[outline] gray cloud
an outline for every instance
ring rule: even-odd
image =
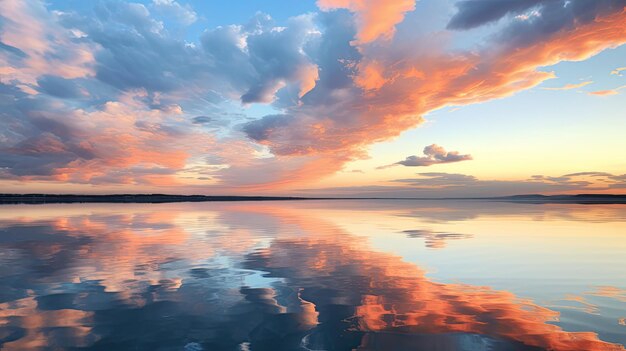
[[[0,41],[0,50],[1,50],[13,56],[23,59],[23,58],[28,57],[26,56],[28,55],[18,48],[5,44]]]
[[[362,126],[355,116],[368,114],[369,107],[365,104],[361,104],[361,90],[353,85],[353,80],[356,70],[354,64],[361,59],[361,55],[351,43],[355,35],[355,27],[353,19],[349,12],[342,10],[317,14],[317,18],[324,30],[320,36],[313,37],[303,48],[306,53],[319,68],[319,78],[313,90],[303,96],[299,104],[294,105],[292,100],[278,94],[277,106],[285,108],[287,113],[281,119],[274,115],[268,115],[259,120],[250,122],[243,129],[251,139],[259,141],[271,141],[273,152],[277,154],[303,154],[316,150],[322,152],[336,149],[345,144],[345,140],[350,137],[358,138]],[[310,127],[322,121],[332,123],[332,128],[327,129],[328,133],[340,133],[341,137],[330,137],[318,141],[309,133]]]
[[[192,119],[192,123],[196,124],[200,124],[203,125],[212,122],[212,118],[207,116],[197,116]]]
[[[166,92],[174,95],[183,90],[185,99],[199,98],[216,93],[228,99],[239,97],[243,103],[272,102],[277,91],[284,87],[311,84],[310,72],[314,72],[315,66],[303,50],[307,42],[318,36],[314,21],[314,15],[304,15],[290,18],[285,27],[277,27],[269,15],[259,13],[246,25],[234,25],[219,27],[205,31],[199,39],[200,45],[190,44],[170,34],[161,22],[154,20],[148,7],[141,4],[112,1],[103,1],[94,8],[95,16],[86,16],[76,13],[63,13],[60,17],[65,27],[76,28],[85,33],[87,38],[100,46],[95,55],[96,79],[122,90],[145,89],[149,92]],[[175,2],[161,0],[153,7],[174,6]]]
[[[56,97],[63,98],[76,98],[81,97],[82,94],[80,88],[76,83],[74,79],[67,79],[60,77],[48,75],[44,75],[39,77],[38,77],[37,81],[40,91]]]
[[[425,147],[423,151],[424,156],[409,156],[404,160],[390,165],[379,167],[380,168],[387,168],[396,165],[401,165],[409,167],[424,167],[439,164],[443,164],[459,162],[468,160],[472,160],[472,156],[468,154],[463,155],[456,151],[447,151],[442,147],[436,144],[432,144]]]
[[[519,13],[539,4],[547,0],[508,0],[504,1],[482,0],[467,0],[465,1],[460,1],[456,4],[458,11],[452,18],[448,24],[448,28],[453,29],[468,29],[480,26],[490,22],[496,21],[510,13]]]
[[[316,66],[305,51],[305,45],[319,37],[314,15],[304,15],[289,19],[284,27],[278,27],[268,15],[258,14],[246,25],[227,26],[205,31],[196,43],[190,44],[169,33],[162,23],[154,19],[149,11],[166,6],[177,6],[174,2],[156,2],[151,6],[112,0],[98,2],[91,12],[49,12],[43,4],[20,10],[33,12],[28,15],[43,23],[53,23],[59,27],[53,44],[55,58],[64,59],[64,55],[93,55],[93,61],[89,61],[89,73],[76,80],[54,74],[33,75],[32,83],[4,80],[0,85],[0,176],[6,179],[34,177],[40,180],[56,180],[67,172],[76,174],[68,179],[83,182],[120,179],[124,182],[132,181],[132,174],[121,170],[145,163],[145,172],[136,172],[141,177],[152,171],[156,177],[166,175],[158,167],[176,167],[188,157],[202,157],[214,134],[220,133],[226,137],[239,131],[230,130],[238,121],[251,119],[231,108],[230,101],[240,99],[244,102],[268,102],[274,100],[277,90],[283,87],[285,100],[297,106],[303,85],[308,84],[308,90],[315,84]],[[28,54],[20,49],[3,43],[0,47],[0,59],[20,68]],[[161,147],[168,142],[168,152],[188,142],[197,146],[184,148],[168,162],[166,155],[157,159],[152,151]],[[64,49],[66,44],[89,43],[90,52]],[[34,91],[25,94],[25,86]],[[172,117],[189,113],[183,118]],[[0,24],[0,34],[6,29]],[[199,146],[193,139],[202,140]]]
[[[243,103],[260,102],[271,102],[277,91],[290,82],[298,82],[303,85],[308,78],[309,70],[314,71],[317,77],[317,67],[313,66],[309,59],[302,51],[304,45],[312,37],[317,36],[311,15],[303,15],[289,19],[286,27],[281,30],[263,30],[260,34],[249,36],[247,40],[247,48],[249,55],[249,59],[257,74],[257,78],[249,89],[242,95],[241,99]]]
[[[193,9],[189,4],[183,5],[173,0],[153,0],[153,6],[161,13],[167,16],[170,16],[176,19],[185,25],[189,25],[197,21],[198,17],[196,13]]]
[[[457,6],[458,10],[448,24],[449,29],[469,29],[502,19],[508,15],[518,15],[521,16],[509,22],[504,29],[500,31],[499,40],[509,46],[525,46],[545,39],[556,32],[566,29],[572,29],[578,26],[583,25],[603,16],[621,11],[626,7],[626,0],[513,0],[501,1],[479,0],[458,1]]]
[[[290,119],[293,119],[293,116],[285,115],[269,115],[257,120],[246,123],[243,127],[243,131],[252,139],[258,141],[263,141],[269,139],[274,128],[285,125]]]

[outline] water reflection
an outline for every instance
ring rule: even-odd
[[[604,329],[586,325],[584,330],[563,330],[559,324],[562,313],[505,290],[470,284],[433,281],[423,268],[399,255],[371,246],[376,236],[395,237],[399,233],[424,239],[428,247],[444,253],[447,244],[479,241],[480,232],[470,235],[451,230],[425,229],[399,229],[433,222],[427,214],[416,224],[415,213],[428,213],[428,206],[416,208],[414,204],[380,204],[365,210],[363,203],[348,204],[352,220],[333,220],[341,210],[330,204],[240,204],[93,205],[11,206],[0,210],[0,345],[2,350],[430,350],[625,350],[611,328]],[[617,328],[624,315],[624,289],[612,286],[596,286],[584,296],[611,300],[609,313]],[[516,216],[538,208],[525,205],[508,214],[498,210],[497,216]],[[607,305],[596,306],[580,313],[603,314]],[[587,302],[573,295],[562,297],[576,303]],[[599,339],[597,332],[610,337],[612,341]],[[591,220],[608,217],[605,212]],[[446,212],[437,207],[430,212]]]
[[[437,249],[445,248],[447,240],[456,240],[472,238],[471,234],[450,233],[446,232],[440,232],[429,230],[419,229],[417,230],[407,230],[403,231],[408,237],[415,238],[423,238],[425,242],[426,247],[430,248]]]

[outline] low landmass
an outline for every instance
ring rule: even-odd
[[[546,203],[564,203],[587,204],[626,204],[626,195],[604,194],[587,194],[565,195],[547,195],[533,194],[531,195],[520,195],[492,198],[490,200],[499,201],[530,203],[535,203],[539,204]]]
[[[626,204],[626,195],[600,194],[553,195],[542,195],[538,194],[495,197],[451,198],[378,198],[374,197],[366,198],[343,197],[339,198],[323,197],[292,197],[270,196],[225,196],[191,195],[143,194],[82,195],[60,194],[0,194],[0,204],[42,204],[65,203],[163,203],[188,202],[248,201],[275,201],[298,200],[407,200],[430,201],[439,200],[444,201],[495,201],[538,204],[561,203],[588,204]]]
[[[285,197],[263,196],[217,196],[195,195],[178,195],[156,194],[124,194],[102,195],[81,195],[59,194],[0,194],[0,204],[37,204],[60,203],[163,203],[186,202],[234,201],[270,201],[293,200],[302,200],[307,199],[300,197]]]

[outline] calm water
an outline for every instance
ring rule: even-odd
[[[309,202],[220,203],[139,205],[129,204],[24,205],[0,207],[0,350],[426,350],[625,350],[626,327],[626,206],[542,205],[399,201],[317,201]]]

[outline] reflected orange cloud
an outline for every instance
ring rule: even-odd
[[[319,218],[302,216],[295,210],[274,208],[271,212],[279,211],[281,220],[292,225],[296,224],[308,236],[296,238],[274,240],[269,247],[255,254],[263,265],[254,268],[271,271],[276,270],[276,276],[288,279],[288,284],[298,286],[313,281],[316,289],[335,289],[356,305],[355,326],[359,331],[417,333],[435,334],[459,332],[480,334],[517,341],[527,345],[558,351],[624,350],[623,346],[602,341],[593,332],[567,332],[549,322],[558,321],[559,313],[518,297],[509,292],[461,284],[445,284],[433,282],[426,278],[423,270],[411,263],[404,262],[400,257],[370,250],[365,239],[347,233],[341,229]],[[251,205],[248,210],[256,212],[264,209]],[[324,228],[324,236],[318,234],[320,228]],[[247,211],[245,207],[238,206],[238,210]],[[288,273],[281,272],[288,267]],[[315,299],[308,299],[315,304]]]
[[[34,298],[35,291],[24,291],[28,295],[0,305],[0,325],[27,329],[26,336],[5,344],[8,350],[36,349],[55,343],[45,331],[52,327],[69,328],[66,339],[77,345],[92,345],[106,328],[91,330],[98,325],[91,311],[79,310],[98,302],[72,290],[66,293],[74,309],[68,309],[67,303],[57,310],[46,310],[45,299],[66,285],[94,282],[116,301],[140,312],[157,302],[180,301],[176,311],[189,314],[198,321],[217,319],[219,323],[225,323],[222,315],[232,307],[237,320],[236,333],[241,340],[255,340],[256,335],[267,333],[287,339],[295,335],[298,342],[318,329],[335,322],[325,308],[329,305],[340,305],[350,309],[352,316],[340,322],[350,324],[345,333],[361,333],[361,347],[367,349],[370,338],[362,335],[374,333],[445,335],[451,333],[471,333],[555,351],[624,351],[623,346],[603,341],[594,332],[569,332],[552,323],[559,321],[559,313],[509,292],[488,287],[436,282],[428,278],[422,268],[395,255],[373,249],[365,236],[338,224],[325,216],[326,212],[305,203],[243,203],[154,205],[152,212],[140,206],[70,206],[66,215],[56,212],[47,213],[45,207],[38,217],[36,208],[30,207],[18,216],[8,214],[0,223],[4,240],[2,248],[14,248],[30,259],[44,259],[52,273],[27,275],[43,295]],[[223,265],[210,269],[210,259],[221,256],[231,258],[237,265],[231,272]],[[617,288],[605,287],[597,291],[597,295],[622,298],[625,292]],[[245,272],[261,273],[268,281],[250,280],[258,287],[249,287]],[[412,232],[420,236],[437,234]],[[569,296],[571,300],[582,301],[579,297]],[[226,271],[234,276],[221,275]],[[215,278],[206,283],[201,280]]]
[[[26,331],[26,335],[14,341],[7,342],[2,344],[2,350],[12,351],[35,350],[41,350],[54,345],[60,346],[85,347],[94,342],[97,338],[92,332],[92,328],[85,325],[90,324],[93,313],[72,309],[67,309],[44,311],[37,308],[37,303],[34,298],[30,297],[19,300],[0,304],[0,329],[9,325],[13,328],[22,328]],[[61,333],[65,343],[55,340],[56,335]]]
[[[626,290],[615,287],[609,286],[604,286],[597,289],[597,290],[590,293],[588,294],[591,295],[605,297],[612,298],[622,302],[626,302]]]

